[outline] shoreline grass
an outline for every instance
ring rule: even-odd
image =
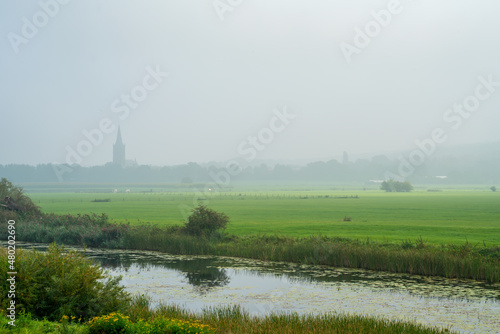
[[[212,307],[206,308],[200,313],[192,312],[175,305],[160,304],[156,309],[150,309],[150,299],[146,296],[135,296],[128,311],[132,320],[147,319],[153,319],[159,317],[168,317],[190,321],[199,321],[215,329],[215,333],[242,333],[251,334],[258,333],[281,334],[304,333],[315,333],[319,334],[326,333],[413,333],[437,333],[453,333],[447,328],[441,329],[437,327],[433,328],[414,323],[374,317],[331,313],[326,313],[318,315],[300,315],[296,313],[273,313],[263,316],[251,315],[240,306]]]
[[[56,322],[35,318],[28,313],[21,313],[16,320],[15,328],[8,324],[10,320],[0,313],[0,334],[15,333],[25,333],[38,334],[47,333],[61,334],[65,333],[82,334],[106,333],[141,334],[163,333],[238,334],[284,334],[305,333],[328,334],[353,334],[357,333],[380,334],[450,334],[457,333],[448,328],[433,327],[401,320],[392,320],[376,317],[330,313],[326,313],[318,315],[300,315],[296,313],[273,313],[262,316],[253,316],[239,306],[212,307],[204,309],[201,313],[192,312],[175,305],[161,304],[155,309],[151,309],[149,305],[149,298],[145,296],[136,296],[130,304],[128,309],[123,313],[113,313],[94,318],[87,322],[80,323],[71,321],[72,317],[63,316],[60,321]]]

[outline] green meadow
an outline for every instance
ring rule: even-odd
[[[477,190],[445,190],[441,192],[430,192],[423,190],[407,193],[387,193],[377,190],[336,191],[322,190],[307,191],[303,190],[210,192],[134,192],[133,188],[131,193],[78,193],[74,192],[56,193],[32,193],[29,197],[47,213],[67,214],[90,213],[106,213],[113,221],[138,225],[145,223],[162,226],[182,224],[189,211],[200,203],[227,214],[231,220],[226,232],[238,235],[279,234],[297,237],[316,235],[334,236],[355,239],[397,242],[422,238],[426,242],[434,244],[462,244],[466,242],[490,246],[500,244],[500,192]]]

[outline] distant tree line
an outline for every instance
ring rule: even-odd
[[[42,164],[35,166],[14,164],[8,165],[0,165],[0,177],[5,177],[17,183],[42,182],[61,182],[118,183],[213,183],[222,184],[234,181],[309,181],[314,182],[365,183],[371,180],[387,180],[387,172],[397,173],[400,163],[398,159],[392,160],[384,156],[376,156],[371,159],[359,159],[353,162],[345,161],[341,162],[334,160],[313,162],[303,166],[294,166],[282,164],[271,166],[264,164],[249,166],[242,166],[237,173],[232,173],[229,181],[221,175],[229,175],[223,164],[200,164],[191,162],[187,164],[174,166],[154,166],[142,165],[124,168],[111,164],[89,167],[82,167],[77,165],[57,167],[63,167],[70,171],[65,173],[59,179],[52,164]],[[413,183],[436,184],[494,184],[500,182],[500,170],[496,162],[500,161],[498,157],[492,157],[492,161],[471,161],[448,157],[430,160],[417,168],[406,179]],[[435,176],[447,176],[439,178]]]

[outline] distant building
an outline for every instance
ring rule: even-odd
[[[113,146],[113,164],[122,167],[137,167],[138,165],[136,160],[126,160],[125,151],[125,146],[122,140],[121,131],[120,127],[119,126],[115,144]]]
[[[121,131],[120,126],[118,129],[117,138],[115,143],[113,147],[113,164],[118,165],[122,167],[125,167],[126,162],[125,155],[125,146],[123,143],[121,135]]]
[[[347,165],[345,164],[349,164],[349,157],[347,152],[345,151],[344,150],[343,155],[342,164]]]

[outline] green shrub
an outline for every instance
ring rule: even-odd
[[[74,251],[67,251],[52,243],[46,253],[35,251],[18,250],[15,264],[17,272],[16,279],[16,310],[30,313],[35,317],[51,320],[60,320],[63,315],[70,316],[83,320],[111,312],[125,309],[129,301],[129,296],[119,284],[121,277],[111,278],[107,277],[101,267],[95,265],[81,253]],[[7,276],[7,253],[4,249],[0,254],[0,260],[3,265],[0,266],[0,308],[5,309],[9,300],[7,296],[8,287]]]
[[[37,216],[41,215],[41,212],[38,206],[36,206],[28,196],[24,194],[24,191],[22,187],[16,186],[9,181],[5,178],[0,179],[0,201],[2,202],[0,206],[0,220],[8,220],[12,219],[15,220],[20,217]],[[8,209],[9,205],[3,200],[7,197],[10,197],[14,204],[15,210]]]
[[[413,190],[414,188],[411,183],[407,181],[405,182],[395,181],[391,179],[392,180],[384,181],[381,185],[381,189],[386,191],[387,192],[409,192]]]
[[[33,319],[31,315],[20,312],[17,316],[15,322],[15,328],[9,323],[11,320],[3,315],[0,315],[0,333],[28,333],[32,334],[53,333],[81,333],[84,331],[79,330],[72,326],[72,331],[61,332],[59,324],[45,320],[39,321]]]
[[[192,210],[192,214],[188,217],[188,221],[186,223],[184,227],[184,231],[188,234],[196,236],[208,236],[214,232],[218,230],[225,229],[229,221],[229,217],[223,213],[219,213],[214,210],[207,207],[203,205],[199,205],[199,206]]]
[[[17,230],[16,234],[19,239],[27,242],[50,243],[55,242],[59,244],[74,245],[85,245],[91,247],[100,247],[115,248],[120,247],[122,238],[127,231],[128,225],[120,225],[109,223],[109,217],[105,214],[98,215],[94,214],[76,215],[61,215],[49,214],[35,218],[16,222]],[[0,230],[0,237],[6,238],[6,229]]]

